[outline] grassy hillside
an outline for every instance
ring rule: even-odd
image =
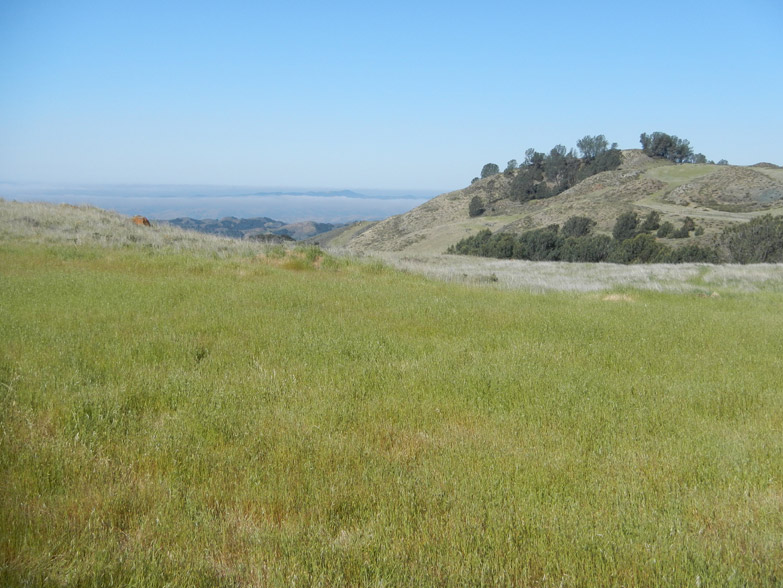
[[[431,281],[379,265],[328,258],[314,250],[227,248],[221,239],[185,245],[173,234],[121,225],[123,218],[98,211],[62,209],[73,222],[58,224],[50,206],[42,211],[0,218],[0,585],[266,586],[313,585],[625,585],[778,585],[783,577],[783,481],[780,292],[745,294],[725,288],[720,297],[635,291],[540,295]],[[100,245],[102,227],[113,227],[113,241]]]
[[[615,220],[623,211],[634,210],[645,216],[650,210],[660,211],[663,220],[679,226],[687,215],[706,230],[701,241],[706,242],[727,225],[749,219],[763,213],[783,214],[783,170],[770,165],[745,167],[698,164],[675,165],[665,160],[650,159],[639,150],[623,151],[624,163],[618,170],[602,172],[551,198],[520,203],[508,199],[508,193],[515,173],[496,175],[476,182],[465,189],[441,195],[405,214],[392,217],[375,225],[346,244],[347,249],[358,251],[395,251],[409,253],[441,253],[461,239],[483,230],[519,232],[556,223],[562,224],[573,215],[589,216],[598,222],[597,231],[610,232]],[[473,197],[479,197],[487,209],[483,215],[473,218],[468,216],[468,205]]]

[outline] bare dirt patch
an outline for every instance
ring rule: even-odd
[[[625,294],[609,294],[602,298],[603,301],[616,302],[633,302],[636,300],[629,295]]]

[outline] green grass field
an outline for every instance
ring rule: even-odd
[[[0,584],[11,586],[507,586],[771,586],[783,583],[783,294],[725,292],[719,297],[637,291],[542,295],[433,281],[371,263],[319,257],[313,248],[296,257],[282,253],[222,255],[4,240],[0,246]]]

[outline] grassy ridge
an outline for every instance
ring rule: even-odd
[[[0,245],[0,399],[0,583],[10,585],[202,585],[652,585],[656,584],[775,585],[783,579],[783,468],[780,293],[729,294],[719,298],[635,292],[604,301],[602,294],[526,294],[432,282],[379,266],[303,257],[213,257],[122,249],[6,244]]]

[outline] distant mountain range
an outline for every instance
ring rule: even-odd
[[[423,196],[410,194],[392,195],[377,194],[371,195],[357,192],[350,190],[342,190],[338,191],[312,191],[298,192],[286,191],[264,192],[257,192],[250,194],[250,196],[259,197],[292,196],[312,196],[326,198],[335,197],[339,197],[361,199],[388,200],[421,200]]]
[[[304,221],[289,223],[272,219],[267,217],[241,218],[231,216],[218,219],[196,219],[188,217],[182,217],[169,220],[157,220],[156,223],[173,225],[185,229],[206,233],[241,239],[256,238],[267,235],[274,235],[288,237],[295,240],[307,239],[343,226],[342,224],[324,223],[309,221]]]

